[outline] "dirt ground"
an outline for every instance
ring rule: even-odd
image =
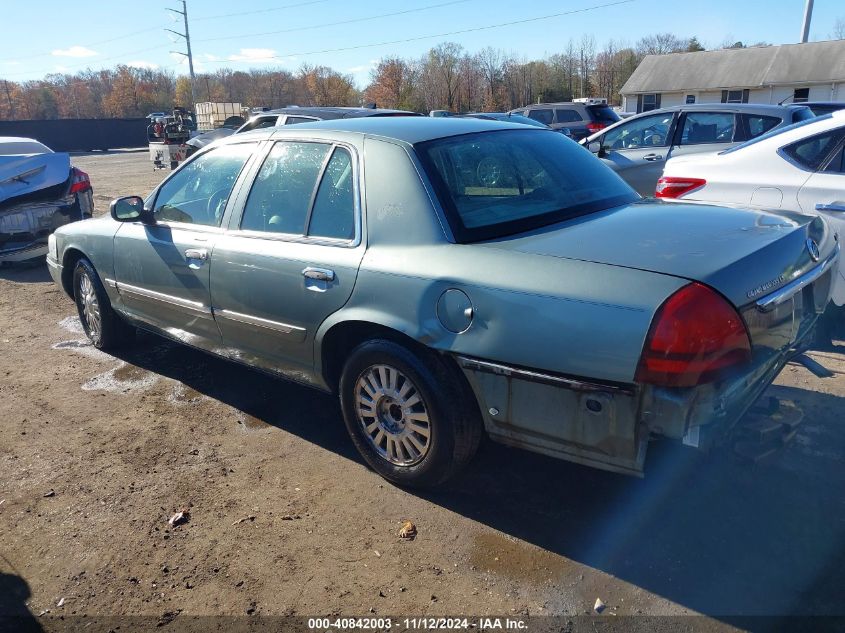
[[[353,450],[333,399],[145,334],[117,357],[100,353],[87,345],[70,300],[53,285],[44,266],[0,268],[0,616],[145,615],[168,620],[175,614],[198,615],[585,615],[599,598],[608,606],[605,615],[710,615],[718,628],[732,615],[845,614],[845,342],[811,355],[835,374],[821,380],[801,366],[788,366],[767,394],[795,401],[807,417],[795,441],[771,460],[754,466],[723,458],[693,459],[688,449],[653,445],[644,481],[610,474],[487,443],[465,474],[439,492],[413,493],[392,487],[366,468]],[[114,152],[76,156],[73,162],[91,175],[100,214],[115,195],[145,194],[169,172],[152,172],[146,153]],[[420,534],[411,542],[397,537],[403,519],[413,520]],[[170,528],[167,518],[180,509],[190,510],[189,522]]]

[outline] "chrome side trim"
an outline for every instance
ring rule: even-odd
[[[634,385],[606,384],[553,375],[463,356],[455,356],[462,367],[486,373],[507,376],[578,391],[622,393],[628,395],[634,395],[636,390]]]
[[[824,261],[814,268],[776,291],[756,301],[755,305],[758,310],[765,313],[771,311],[777,306],[784,302],[808,285],[813,283],[830,269],[836,261],[840,253],[840,244],[836,243],[833,253]]]
[[[166,304],[186,311],[194,315],[198,315],[206,317],[212,317],[212,312],[211,308],[199,302],[181,298],[120,282],[114,282],[119,293],[151,300]]]
[[[264,328],[279,332],[304,338],[306,332],[305,328],[261,318],[224,309],[218,309],[216,308],[212,310],[215,317],[221,317],[232,321]]]
[[[105,278],[104,280],[106,285],[112,288],[116,289],[117,287],[117,282],[114,280],[109,278]]]

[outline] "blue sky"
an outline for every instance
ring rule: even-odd
[[[666,30],[684,38],[694,35],[708,47],[717,47],[724,41],[791,43],[798,41],[805,0],[527,0],[369,0],[363,3],[346,0],[252,0],[248,2],[217,0],[187,0],[195,64],[197,72],[226,67],[237,69],[282,67],[293,71],[304,63],[326,65],[352,75],[363,88],[376,61],[386,55],[417,57],[441,41],[456,41],[471,53],[490,45],[531,60],[562,51],[570,37],[578,41],[584,33],[593,35],[599,48],[609,39],[633,44],[641,36]],[[183,58],[170,52],[185,49],[183,40],[172,42],[164,28],[182,31],[181,15],[174,23],[165,7],[182,8],[177,0],[115,1],[107,4],[97,0],[49,0],[40,3],[38,12],[23,10],[23,2],[13,1],[22,7],[14,19],[0,21],[0,78],[16,81],[41,78],[48,73],[112,67],[120,63],[170,69],[179,74],[187,72]],[[845,18],[845,3],[841,0],[816,0],[810,38],[828,40],[838,18]],[[461,32],[523,20],[521,24]]]

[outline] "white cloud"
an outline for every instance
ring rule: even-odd
[[[378,65],[378,60],[370,60],[369,63],[351,67],[346,69],[347,73],[357,74],[365,72]]]
[[[126,62],[126,66],[142,69],[157,70],[159,67],[159,65],[151,62],[141,60],[132,61]]]
[[[272,62],[278,63],[280,60],[276,59],[277,55],[277,51],[273,49],[263,48],[242,48],[238,54],[233,54],[228,57],[228,61],[236,61],[259,62],[263,63]]]
[[[67,49],[54,49],[51,54],[54,56],[65,57],[76,57],[74,58],[90,57],[98,55],[99,53],[83,46],[72,46]]]

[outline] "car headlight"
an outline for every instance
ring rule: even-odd
[[[58,257],[57,242],[55,234],[50,234],[48,238],[48,257],[53,260],[58,262]]]

